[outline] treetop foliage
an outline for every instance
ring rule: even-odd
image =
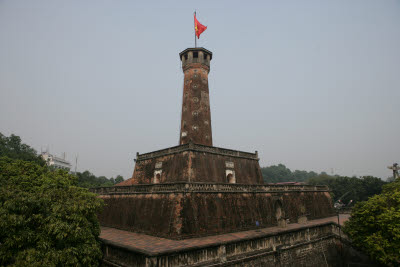
[[[86,170],[86,171],[82,172],[78,172],[75,174],[78,178],[77,185],[81,187],[87,188],[100,187],[106,187],[113,186],[125,180],[123,178],[120,174],[115,179],[113,178],[108,179],[107,177],[103,176],[96,177],[95,175]]]
[[[0,157],[5,156],[12,159],[18,159],[26,161],[34,162],[42,166],[46,164],[44,160],[37,153],[35,149],[26,144],[23,144],[20,137],[13,134],[7,137],[0,133]],[[75,174],[77,177],[77,185],[84,188],[113,186],[118,183],[119,183],[125,180],[120,174],[115,178],[108,179],[107,177],[103,176],[96,177],[95,175],[86,170],[81,173],[79,172]]]
[[[267,167],[260,168],[264,179],[265,184],[266,183],[291,182],[303,182],[310,178],[315,177],[319,174],[318,173],[311,171],[311,172],[296,170],[293,172],[283,164],[277,164],[279,165],[274,165]]]
[[[364,251],[374,259],[388,266],[400,266],[400,178],[395,181],[383,186],[383,192],[368,199],[367,201],[356,204],[352,211],[351,217],[345,224],[344,231],[352,241],[352,244]]]
[[[7,137],[0,133],[0,157],[6,156],[13,159],[18,159],[27,161],[31,161],[43,166],[45,163],[40,156],[38,156],[36,151],[28,145],[22,143],[20,137],[13,134]]]
[[[98,239],[100,229],[96,214],[101,210],[102,202],[95,194],[89,192],[85,189],[76,186],[76,177],[62,170],[51,171],[45,166],[41,166],[36,163],[2,157],[0,163],[0,265],[25,266],[51,266],[78,265],[89,266],[98,265],[98,261],[102,255]]]
[[[291,182],[302,182],[314,185],[327,185],[331,191],[332,198],[336,201],[340,199],[343,203],[347,203],[353,199],[353,203],[366,200],[373,195],[381,193],[382,187],[386,182],[376,177],[368,176],[364,176],[360,178],[334,175],[328,175],[327,173],[323,172],[319,174],[315,172],[311,171],[310,172],[297,170],[293,171],[293,172],[283,164],[280,164],[262,168],[261,168],[264,179],[264,182],[268,183]]]
[[[370,197],[376,194],[380,194],[382,192],[382,188],[386,183],[386,182],[377,177],[369,176],[364,176],[359,178],[355,177],[335,176],[330,176],[325,174],[321,174],[316,177],[308,179],[307,183],[314,185],[327,185],[332,192],[332,196],[334,200],[338,201],[340,199],[344,203],[348,203],[351,199],[355,204],[355,202],[364,201]]]

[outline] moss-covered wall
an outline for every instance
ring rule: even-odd
[[[131,184],[149,184],[153,183],[154,173],[156,169],[156,162],[162,162],[160,183],[172,182],[181,181],[188,181],[189,179],[189,152],[185,151],[180,153],[167,155],[136,162]]]
[[[228,183],[226,176],[226,162],[232,162],[234,166],[233,170],[235,171],[236,183],[243,184],[263,184],[263,180],[258,160],[226,156],[215,154],[208,154],[197,152],[192,152],[191,157],[192,177],[190,181],[193,182],[207,182]]]
[[[208,153],[192,151],[185,151],[179,153],[171,154],[144,160],[138,161],[136,163],[133,176],[130,182],[125,182],[120,185],[139,184],[150,184],[154,182],[154,172],[157,170],[156,165],[157,162],[161,163],[161,174],[159,182],[164,183],[181,181],[196,182],[208,182],[227,183],[226,170],[226,162],[230,162],[234,164],[233,170],[235,171],[236,183],[247,184],[263,184],[263,180],[258,160]]]
[[[305,192],[261,193],[217,192],[167,193],[108,195],[101,196],[104,200],[106,205],[99,218],[102,225],[137,232],[147,233],[151,235],[177,239],[197,236],[201,236],[238,231],[257,228],[257,221],[260,228],[278,225],[278,219],[290,223],[297,222],[299,218],[305,216],[309,219],[326,217],[334,215],[330,195],[326,192],[310,191]],[[277,215],[277,211],[280,207],[282,215]]]

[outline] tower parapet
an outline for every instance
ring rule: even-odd
[[[184,71],[191,67],[199,67],[197,64],[199,63],[205,67],[209,72],[210,66],[210,62],[212,58],[212,52],[204,48],[187,48],[179,54],[182,62],[182,66],[183,70]],[[192,65],[192,64],[196,64],[196,65]]]
[[[212,146],[212,140],[211,119],[208,80],[208,74],[210,70],[210,62],[212,58],[212,53],[206,49],[202,48],[187,48],[179,54],[182,62],[182,69],[184,73],[183,99],[182,106],[181,128],[179,142],[180,145],[190,143]]]

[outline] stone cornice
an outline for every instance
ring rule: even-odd
[[[197,144],[189,143],[183,145],[172,147],[165,149],[142,154],[137,153],[137,157],[135,161],[139,161],[151,159],[156,158],[163,156],[179,153],[187,151],[193,151],[197,152],[214,154],[218,155],[242,158],[253,160],[259,160],[257,152],[255,153],[246,152],[228,149],[210,146],[201,145]]]
[[[215,183],[199,183],[177,182],[175,183],[151,184],[145,184],[126,186],[103,187],[95,188],[91,188],[90,191],[101,195],[128,194],[164,193],[189,193],[193,192],[214,193],[274,193],[297,192],[329,192],[329,188],[327,186],[301,185],[275,185],[271,184],[259,185]]]

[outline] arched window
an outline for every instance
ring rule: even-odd
[[[155,177],[154,178],[154,184],[159,183],[160,183],[160,179],[161,177],[160,173],[157,173]]]
[[[227,182],[230,183],[235,183],[235,179],[232,173],[229,173],[227,176]]]

